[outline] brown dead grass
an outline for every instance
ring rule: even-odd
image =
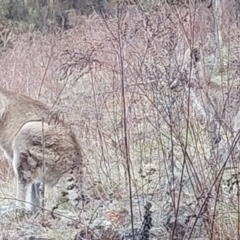
[[[215,180],[220,167],[214,166],[209,162],[210,149],[205,126],[199,126],[192,109],[187,113],[186,94],[183,89],[174,94],[165,83],[181,76],[184,65],[189,70],[189,55],[191,46],[197,46],[202,53],[200,80],[203,83],[211,77],[211,70],[209,66],[213,61],[213,18],[210,12],[200,8],[189,10],[185,8],[171,8],[167,5],[163,6],[152,6],[143,16],[139,13],[131,15],[128,9],[121,18],[113,17],[106,21],[94,15],[88,19],[81,17],[74,17],[75,27],[60,34],[44,35],[39,32],[28,32],[13,38],[13,47],[1,55],[0,62],[1,82],[2,86],[13,91],[22,93],[61,109],[65,119],[77,133],[83,147],[85,159],[86,188],[93,199],[99,201],[80,215],[81,227],[89,221],[104,216],[105,212],[117,208],[109,203],[113,200],[118,205],[128,205],[128,188],[123,127],[123,103],[121,93],[121,77],[124,76],[126,94],[127,126],[127,135],[130,152],[133,193],[139,199],[134,205],[135,220],[141,222],[138,209],[142,210],[146,199],[151,195],[150,199],[155,203],[154,214],[155,227],[166,233],[166,229],[161,226],[164,218],[165,203],[177,204],[182,168],[186,163],[183,177],[186,181],[181,200],[181,204],[190,206],[193,202],[192,215],[197,214],[203,199],[203,192],[211,186]],[[212,232],[220,239],[237,239],[237,233],[232,229],[237,229],[236,212],[236,198],[229,196],[225,187],[219,196],[212,190],[210,204],[206,212],[205,232],[209,238]],[[239,32],[235,22],[231,23],[225,21],[222,32],[224,40],[223,65],[222,71],[228,72],[229,78],[237,77],[236,67],[235,63],[238,59],[239,52],[237,38]],[[59,236],[59,229],[66,227],[71,210],[67,207],[60,221],[47,220],[50,222],[45,224],[39,219],[32,222],[38,226],[39,234],[58,239],[73,239],[74,234],[80,230],[69,227]],[[15,220],[11,225],[7,220],[2,226],[2,238],[15,239],[19,233],[13,232],[17,227],[21,227],[23,236],[30,234],[26,230],[30,223],[26,220]],[[14,183],[10,181],[12,174],[8,165],[1,160],[0,179],[1,186],[6,194],[14,189]],[[171,198],[166,194],[170,180],[168,174],[175,168],[176,188]],[[171,105],[172,117],[171,123],[165,113],[171,93],[175,96],[169,100],[175,103]],[[217,198],[221,198],[214,214],[213,207]],[[186,136],[188,119],[190,119],[189,136]],[[122,59],[119,55],[119,43],[122,48]],[[183,146],[187,140],[187,157]],[[190,77],[188,72],[185,79]]]

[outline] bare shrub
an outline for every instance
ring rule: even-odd
[[[152,215],[154,227],[150,231],[150,235],[154,239],[153,231],[160,234],[155,239],[166,239],[168,235],[173,239],[237,239],[239,235],[238,212],[238,196],[228,193],[227,180],[231,175],[239,173],[238,156],[234,151],[238,135],[238,103],[239,55],[237,22],[230,17],[227,7],[223,8],[220,27],[221,39],[219,67],[214,67],[216,54],[215,13],[203,4],[174,5],[163,3],[152,5],[145,9],[132,11],[124,4],[119,6],[118,11],[106,20],[93,13],[88,19],[75,17],[76,27],[58,35],[43,35],[37,32],[20,35],[16,44],[1,57],[0,64],[2,85],[9,89],[22,92],[51,104],[55,108],[60,108],[66,121],[75,129],[83,147],[86,165],[86,178],[90,195],[108,208],[111,202],[128,205],[131,199],[132,223],[142,222],[140,210],[148,199],[153,205]],[[96,207],[92,218],[97,218],[94,214],[100,209]]]

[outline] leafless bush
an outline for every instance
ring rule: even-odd
[[[116,15],[107,19],[94,15],[87,19],[81,18],[82,23],[58,36],[52,35],[43,36],[37,32],[20,35],[16,44],[4,54],[0,61],[2,85],[9,89],[21,92],[49,103],[55,108],[61,108],[65,118],[77,132],[82,144],[85,155],[85,171],[90,195],[105,204],[109,201],[123,202],[128,204],[131,198],[132,223],[142,222],[142,214],[137,210],[143,208],[146,201],[151,201],[153,205],[152,215],[154,227],[150,230],[150,238],[161,232],[156,238],[166,239],[167,233],[173,239],[239,239],[238,196],[229,194],[226,183],[232,173],[238,173],[238,153],[234,150],[238,137],[238,122],[236,117],[239,103],[239,55],[237,22],[230,19],[228,10],[223,11],[221,25],[220,67],[216,70],[214,63],[216,43],[214,22],[217,17],[204,5],[172,6],[162,2],[160,6],[154,4],[146,10],[135,9],[134,13],[125,5],[120,5]],[[129,184],[132,188],[129,193]]]

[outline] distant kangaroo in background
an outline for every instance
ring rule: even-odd
[[[77,206],[82,199],[83,173],[83,163],[81,149],[75,135],[65,123],[58,118],[57,113],[52,120],[54,112],[44,104],[21,94],[13,93],[0,88],[0,146],[9,162],[13,163],[13,167],[17,180],[17,205],[25,207],[36,212],[37,206],[41,206],[41,186],[44,180],[47,187],[52,187],[57,184],[60,178],[63,180],[65,189],[62,194],[67,197],[71,201],[73,205]],[[43,169],[43,160],[45,163],[45,169]]]

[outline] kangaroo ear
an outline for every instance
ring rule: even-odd
[[[5,113],[5,109],[3,105],[0,104],[0,123],[4,117]]]

